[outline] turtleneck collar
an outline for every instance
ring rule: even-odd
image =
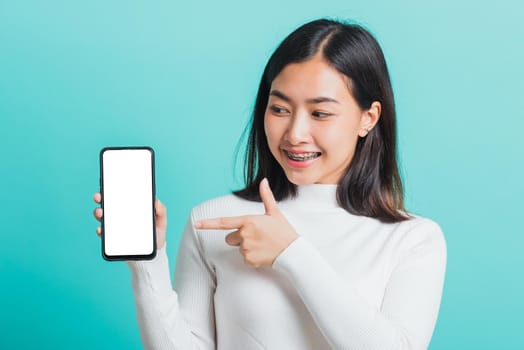
[[[338,184],[311,184],[307,185],[297,185],[297,198],[289,199],[290,205],[291,202],[316,210],[321,210],[339,208],[340,207],[337,201],[336,195]]]

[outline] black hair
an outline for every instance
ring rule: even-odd
[[[348,78],[350,91],[362,110],[368,110],[374,101],[381,102],[381,116],[374,128],[364,137],[359,137],[353,158],[337,187],[337,200],[340,206],[352,214],[376,218],[383,222],[399,222],[409,218],[403,204],[403,188],[397,164],[396,125],[396,118],[393,93],[386,63],[383,53],[376,39],[360,25],[341,22],[329,19],[320,19],[302,25],[283,40],[270,58],[264,70],[259,86],[252,118],[246,129],[249,130],[244,166],[245,188],[232,192],[237,196],[252,201],[260,201],[259,186],[261,180],[266,176],[276,199],[280,200],[297,195],[297,186],[288,180],[283,170],[270,151],[264,130],[264,116],[268,101],[271,85],[276,76],[289,64],[304,62],[320,53],[329,64]]]

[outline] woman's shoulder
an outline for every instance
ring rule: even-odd
[[[409,219],[401,222],[400,224],[404,229],[411,230],[419,230],[424,227],[425,229],[430,228],[434,231],[438,231],[442,232],[441,226],[434,220],[428,217],[423,216],[409,212]]]
[[[257,214],[263,214],[263,205],[261,202],[249,201],[232,194],[228,194],[207,200],[192,208],[191,215],[194,220],[198,220],[206,218],[231,216],[235,216]]]
[[[428,246],[434,246],[445,251],[446,249],[446,240],[442,228],[437,222],[432,219],[410,213],[410,219],[399,223],[396,230],[400,237],[403,246],[407,247]]]

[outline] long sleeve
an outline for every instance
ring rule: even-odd
[[[300,237],[278,256],[272,267],[287,276],[297,291],[324,336],[334,349],[375,349],[379,350],[396,349],[426,349],[429,345],[439,310],[446,263],[446,246],[440,227],[429,219],[410,230],[403,243],[406,248],[387,281],[384,297],[380,308],[369,305],[348,281],[344,281],[324,258],[313,244],[304,237]]]
[[[177,349],[183,350],[194,349],[215,349],[215,331],[213,297],[215,286],[215,280],[212,272],[204,259],[201,246],[190,219],[186,225],[180,245],[175,272],[175,289],[171,284],[168,259],[165,246],[157,251],[157,256],[152,261],[128,261],[132,278],[132,286],[135,299],[138,324],[144,349]]]

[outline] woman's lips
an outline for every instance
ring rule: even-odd
[[[298,168],[304,168],[309,167],[313,163],[321,156],[321,152],[312,151],[295,151],[283,150],[285,157],[286,161],[291,167]]]

